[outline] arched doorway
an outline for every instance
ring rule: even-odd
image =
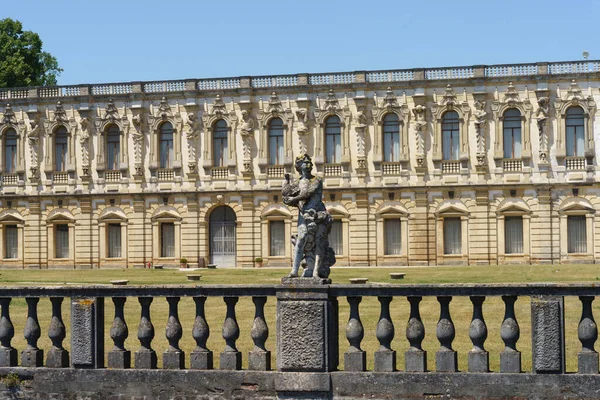
[[[235,267],[236,259],[236,215],[232,208],[228,206],[219,206],[212,211],[209,218],[210,222],[209,230],[210,240],[209,249],[210,247],[210,263],[215,264],[220,267]]]

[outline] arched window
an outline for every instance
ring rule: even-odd
[[[109,170],[119,170],[120,143],[120,132],[118,126],[114,125],[110,125],[106,133],[106,146],[107,168]]]
[[[459,158],[460,139],[459,122],[459,117],[457,112],[453,111],[448,111],[443,116],[442,120],[443,160],[458,160]]]
[[[221,119],[216,122],[214,126],[213,133],[213,141],[214,163],[214,167],[222,167],[227,166],[228,159],[227,158],[228,142],[227,138],[228,132],[228,127],[226,121]]]
[[[269,123],[268,131],[269,143],[269,165],[282,165],[283,163],[284,150],[283,139],[284,132],[283,129],[283,121],[279,118],[273,118]]]
[[[565,122],[566,126],[566,156],[584,156],[584,142],[585,138],[584,117],[583,108],[576,106],[567,109]]]
[[[159,149],[160,168],[169,169],[173,167],[174,154],[173,139],[173,134],[174,132],[172,124],[169,122],[165,122],[160,126]]]
[[[341,162],[341,126],[339,117],[335,116],[330,116],[325,123],[325,132],[326,140],[325,144],[326,150],[326,163],[336,164]]]
[[[63,126],[61,126],[56,129],[55,134],[55,144],[54,148],[55,156],[55,172],[65,172],[66,168],[68,151],[68,134],[67,129]]]
[[[506,110],[503,117],[503,126],[504,148],[504,158],[511,159],[520,159],[521,157],[522,146],[521,131],[521,114],[519,110],[514,108]]]
[[[399,162],[400,142],[400,129],[398,116],[394,113],[390,113],[385,116],[383,122],[383,153],[384,162]]]
[[[17,166],[17,134],[15,129],[11,128],[7,130],[5,136],[4,151],[5,173],[15,173]]]

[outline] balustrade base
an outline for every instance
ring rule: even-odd
[[[220,355],[220,363],[219,368],[222,370],[241,370],[241,366],[242,358],[241,352],[222,352]]]
[[[427,353],[421,350],[421,351],[410,350],[405,353],[405,372],[425,372],[427,369]]]
[[[521,353],[518,351],[509,351],[503,350],[500,354],[500,373],[521,373]]]
[[[250,351],[248,357],[248,369],[251,370],[262,371],[266,371],[271,369],[271,351]]]
[[[487,351],[471,351],[468,355],[468,372],[489,372],[489,355]]]
[[[165,351],[163,354],[163,369],[185,369],[185,353],[182,351]]]
[[[578,355],[578,373],[583,374],[598,374],[599,370],[599,356],[597,352],[579,352]]]
[[[55,348],[48,351],[46,362],[46,367],[57,368],[64,368],[69,367],[69,352],[64,349]]]
[[[140,350],[135,353],[135,369],[157,369],[157,356],[154,350],[148,351],[150,350]]]
[[[436,372],[454,372],[458,371],[458,360],[456,351],[438,351],[436,354]]]
[[[3,367],[8,367],[15,366],[18,364],[17,355],[17,350],[14,348],[0,348],[0,366]]]
[[[391,372],[396,371],[396,351],[392,350],[382,351],[379,350],[374,353],[374,372]]]
[[[213,368],[213,351],[193,351],[190,355],[190,365],[191,369],[199,369],[204,370]]]
[[[113,350],[108,353],[108,369],[126,369],[130,368],[131,364],[131,352],[128,350]]]
[[[358,372],[366,370],[366,352],[362,351],[356,351],[352,352],[346,352],[344,355],[344,371],[356,371]]]
[[[43,366],[44,351],[40,349],[27,349],[21,352],[21,365],[24,367],[39,367]]]

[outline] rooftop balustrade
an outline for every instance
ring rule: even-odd
[[[577,375],[593,375],[599,378],[598,355],[594,347],[597,337],[597,328],[593,314],[592,302],[600,292],[600,287],[593,284],[548,284],[356,285],[298,284],[274,285],[120,286],[0,287],[0,375],[24,367],[35,377],[35,370],[40,367],[103,370],[106,357],[108,370],[151,370],[161,368],[165,370],[238,371],[247,364],[247,371],[275,371],[279,378],[300,373],[329,373],[341,369],[356,379],[363,379],[360,374],[388,373],[406,382],[414,375],[415,382],[449,379],[447,373],[460,375],[458,357],[468,357],[467,367],[464,372],[496,376],[490,369],[490,354],[485,341],[503,342],[498,372],[521,382],[514,374],[530,376],[529,381],[540,375],[571,376],[566,371],[565,335],[577,335],[581,345],[577,353]],[[251,297],[253,305],[253,322],[249,333],[254,345],[245,363],[237,344],[241,331],[238,322],[236,306],[240,297]],[[374,319],[359,308],[363,298],[376,298],[379,305],[375,336],[379,346],[373,354],[362,349],[368,332],[362,321]],[[20,352],[10,344],[16,333],[12,320],[11,301],[25,298],[27,314],[23,334],[28,344]],[[489,298],[502,299],[504,311],[498,337],[489,337],[484,304]],[[422,299],[435,300],[439,306],[439,317],[435,331],[426,333],[421,307]],[[38,316],[38,305],[48,298],[51,304],[51,316],[46,332],[52,343],[51,348],[41,349],[38,342],[45,329]],[[222,326],[210,326],[205,308],[206,299],[217,297],[224,301]],[[180,299],[192,298],[195,308],[193,329],[184,333],[180,316]],[[469,299],[472,316],[469,322],[453,320],[452,301],[457,298]],[[531,337],[521,337],[520,324],[530,324],[515,312],[515,303],[527,302],[531,311]],[[405,333],[404,338],[408,343],[402,367],[398,365],[392,343],[401,325]],[[113,346],[108,352],[104,352],[104,299],[114,304],[114,316],[107,316]],[[164,330],[168,345],[164,351],[160,365],[153,344],[159,324],[165,321]],[[434,335],[439,345],[434,354],[435,369],[428,368],[428,352],[422,347],[427,335]],[[473,347],[465,354],[460,354],[453,346],[457,332],[467,333]],[[392,321],[394,306],[409,309],[406,324]],[[222,347],[209,349],[207,343],[210,332],[221,331]],[[179,343],[184,334],[191,335],[197,346],[186,354]],[[132,355],[125,343],[135,325],[139,344]],[[531,370],[523,374],[522,347],[531,348]],[[62,305],[66,297],[71,299],[71,324],[62,320]],[[168,315],[155,315],[149,306],[165,300],[168,305]],[[135,302],[139,317],[134,320],[125,311],[126,302]],[[580,317],[578,326],[565,325],[566,313]],[[276,349],[267,349],[266,342],[272,331],[278,339]],[[275,314],[265,311],[266,302],[277,304]],[[345,334],[348,344],[338,343],[339,331]],[[70,334],[70,354],[62,343]],[[219,363],[213,362],[213,351],[219,352]],[[531,347],[519,344],[531,340]],[[272,351],[277,364],[271,365]],[[565,302],[566,297],[576,301]]]
[[[313,86],[317,87],[322,86],[332,87],[340,85],[350,85],[365,82],[369,84],[421,81],[445,81],[462,80],[475,78],[480,79],[514,78],[530,76],[545,76],[549,77],[565,75],[596,74],[600,72],[600,60],[583,60],[562,62],[466,66],[453,67],[347,72],[281,75],[265,76],[197,79],[142,82],[110,83],[86,85],[74,85],[28,88],[20,88],[0,89],[0,100],[73,97],[90,95],[99,96],[108,95],[112,96],[127,95],[132,93],[165,94],[175,92],[218,92],[243,89],[271,89]]]

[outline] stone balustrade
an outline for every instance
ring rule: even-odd
[[[434,392],[450,386],[453,395],[460,396],[479,391],[488,398],[507,395],[527,397],[530,393],[553,399],[552,387],[556,388],[556,398],[572,398],[557,388],[567,384],[574,398],[583,397],[600,387],[598,355],[594,347],[597,337],[597,329],[592,310],[592,303],[600,288],[594,284],[392,285],[328,285],[309,279],[298,279],[279,285],[128,286],[54,287],[0,287],[0,375],[16,373],[33,379],[33,390],[49,390],[46,383],[35,384],[37,375],[46,376],[59,368],[74,379],[73,388],[77,387],[76,379],[90,379],[90,368],[109,381],[118,379],[118,371],[133,368],[138,374],[127,373],[128,385],[135,385],[135,379],[158,379],[163,370],[184,370],[186,355],[179,343],[185,333],[192,336],[197,345],[189,354],[189,370],[197,378],[209,373],[199,386],[207,390],[227,377],[228,392],[239,390],[251,381],[258,391],[244,398],[269,398],[268,393],[313,393],[315,398],[327,394],[340,399],[359,389],[357,383],[375,379],[381,386],[365,386],[363,393],[377,399],[389,392],[404,396],[425,395],[425,386]],[[467,371],[459,372],[458,354],[453,345],[457,332],[452,316],[452,299],[468,296],[472,307],[472,317],[467,331],[473,347],[468,353]],[[435,298],[439,304],[439,320],[434,334],[440,346],[435,353],[435,371],[427,371],[427,354],[422,345],[426,335],[419,305],[424,297]],[[379,348],[373,353],[373,371],[367,371],[367,359],[372,356],[361,347],[366,331],[361,321],[360,302],[365,297],[377,297],[380,310],[376,331]],[[248,353],[247,371],[242,371],[242,354],[236,346],[241,332],[235,315],[239,297],[251,297],[254,307],[254,319],[250,334],[255,347]],[[520,347],[521,334],[514,303],[526,301],[529,296],[531,309],[532,370],[523,374]],[[582,315],[576,331],[581,345],[577,355],[577,374],[565,374],[565,329],[564,316],[567,312]],[[392,344],[397,330],[390,311],[400,299],[408,300],[398,306],[410,308],[405,337],[409,344],[401,371],[397,371],[396,354]],[[27,305],[27,317],[23,334],[28,344],[20,352],[10,344],[16,334],[11,318],[11,300],[24,297]],[[489,297],[501,297],[505,310],[499,338],[489,338],[483,305]],[[209,327],[204,305],[208,297],[221,297],[226,305],[222,327]],[[38,304],[47,298],[51,301],[51,320],[46,332],[53,345],[48,349],[41,349],[37,343],[47,327],[39,325]],[[195,318],[192,331],[184,333],[179,315],[179,305],[181,297],[191,297],[195,305]],[[165,335],[168,343],[159,366],[153,343],[156,321],[166,319]],[[504,347],[500,354],[500,374],[490,372],[486,340],[502,340]],[[223,347],[219,355],[219,370],[214,372],[213,351],[207,347],[207,339],[214,328],[222,328]],[[104,301],[109,298],[115,306],[109,334],[114,346],[104,354]],[[264,344],[274,327],[277,335],[276,370],[271,367],[271,353]],[[139,302],[140,321],[126,320],[124,308],[127,301]],[[136,324],[139,346],[133,355],[125,346],[130,327]],[[150,304],[165,300],[168,304],[168,317],[151,315]],[[71,323],[65,323],[61,317],[64,298],[71,298]],[[581,308],[565,310],[564,297],[577,296]],[[276,316],[265,314],[265,305],[270,298],[277,301]],[[339,304],[346,300],[349,308],[348,321],[340,321]],[[339,329],[344,329],[348,345],[338,344]],[[461,382],[473,385],[478,379],[487,383],[478,388],[461,386]],[[343,354],[343,372],[337,372],[340,350],[345,350]],[[70,354],[62,344],[70,333]],[[235,374],[237,370],[245,374],[241,380]],[[108,370],[104,368],[105,355],[108,361]],[[514,383],[510,391],[502,387]],[[169,373],[169,379],[180,379]]]
[[[39,98],[53,98],[96,95],[106,95],[115,96],[136,93],[157,94],[175,92],[209,92],[248,89],[271,89],[285,87],[320,86],[335,86],[366,82],[375,84],[380,83],[424,81],[479,79],[514,78],[528,76],[554,76],[564,74],[588,74],[600,72],[600,60],[580,60],[563,62],[469,66],[417,69],[386,70],[374,71],[279,75],[269,76],[220,78],[142,82],[111,83],[90,85],[75,85],[33,88],[13,88],[0,90],[0,100]]]

